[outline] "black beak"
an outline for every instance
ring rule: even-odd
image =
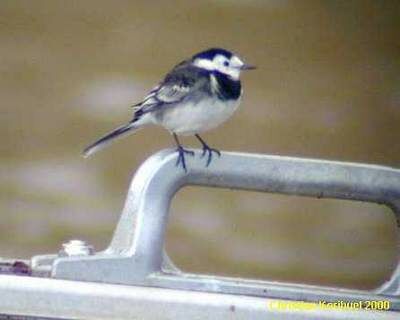
[[[252,70],[256,69],[256,66],[247,64],[243,64],[240,68],[242,70]]]

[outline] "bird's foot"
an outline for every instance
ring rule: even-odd
[[[176,166],[179,166],[181,163],[185,172],[187,172],[185,157],[185,153],[186,154],[193,156],[196,154],[192,151],[185,149],[181,146],[178,146],[176,150],[178,153],[178,157],[176,162]]]
[[[218,150],[214,148],[210,148],[207,144],[203,144],[203,151],[201,157],[202,159],[207,153],[207,161],[206,166],[207,168],[210,164],[212,160],[213,154],[213,152],[217,154],[219,158],[221,156],[221,152]]]

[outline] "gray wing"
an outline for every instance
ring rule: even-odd
[[[198,68],[192,67],[189,65],[181,63],[172,70],[160,84],[153,88],[147,96],[143,100],[143,101],[133,106],[135,113],[137,116],[165,107],[171,106],[182,101],[200,87],[207,83],[205,75],[199,72]]]

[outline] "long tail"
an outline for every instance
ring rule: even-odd
[[[101,138],[84,149],[83,154],[84,157],[86,158],[90,156],[100,150],[109,145],[114,139],[123,137],[133,133],[138,129],[141,127],[134,122],[129,122],[129,123],[121,126],[117,128],[111,132],[102,137]]]

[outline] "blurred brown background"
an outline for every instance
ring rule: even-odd
[[[63,241],[72,238],[84,238],[101,250],[107,245],[119,216],[131,176],[140,164],[155,151],[174,145],[168,133],[158,128],[145,129],[89,159],[79,156],[83,147],[104,133],[129,119],[131,115],[129,105],[140,100],[153,85],[177,62],[205,48],[218,46],[237,51],[247,62],[256,64],[260,69],[243,76],[245,94],[241,108],[228,123],[203,136],[212,146],[227,150],[364,162],[400,167],[400,1],[291,1],[287,0],[249,1],[33,1],[1,0],[0,5],[0,256],[27,257],[36,254],[57,251]],[[320,200],[191,187],[179,192],[173,204],[167,240],[167,250],[179,267],[189,271],[363,288],[375,287],[390,275],[396,261],[394,220],[390,211],[382,206],[340,201]],[[183,141],[191,147],[199,144],[189,137]]]

